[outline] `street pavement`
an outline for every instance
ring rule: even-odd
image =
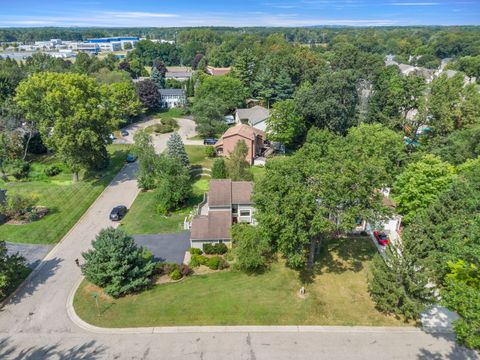
[[[79,221],[56,247],[46,257],[23,285],[6,304],[0,312],[0,359],[220,359],[276,359],[430,359],[478,359],[477,354],[456,345],[452,334],[429,334],[413,328],[385,328],[325,327],[319,328],[281,327],[242,328],[238,327],[155,328],[148,332],[132,329],[125,330],[113,329],[102,333],[79,325],[78,321],[72,321],[70,299],[81,278],[80,270],[75,264],[75,258],[81,258],[81,252],[89,249],[91,241],[100,230],[109,226],[118,226],[107,218],[111,208],[119,204],[131,205],[138,192],[135,176],[137,164],[133,163],[125,166]]]

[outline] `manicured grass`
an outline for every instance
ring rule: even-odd
[[[17,182],[0,183],[0,187],[7,189],[7,194],[20,193],[36,193],[40,199],[38,204],[50,208],[49,214],[44,218],[25,225],[10,225],[6,224],[0,225],[0,240],[19,243],[48,244],[57,243],[79,219],[124,165],[129,146],[123,145],[110,145],[108,149],[111,156],[111,165],[104,171],[97,173],[82,174],[83,180],[72,184],[72,175],[62,164],[58,164],[62,171],[59,175],[52,177],[47,177],[42,170],[49,165],[58,163],[54,156],[40,156],[35,158],[27,181]]]
[[[211,168],[211,167],[213,163],[214,159],[210,158],[208,158],[205,152],[206,146],[202,145],[185,145],[185,149],[188,155],[190,162],[191,166],[201,166],[207,168]]]
[[[154,112],[148,115],[152,118],[158,118],[165,119],[180,118],[184,116],[185,114],[185,110],[178,108],[173,108],[169,109],[164,109]]]
[[[202,201],[204,192],[208,191],[208,183],[209,179],[205,178],[199,178],[193,185],[193,194],[184,207],[166,216],[159,215],[156,210],[157,202],[155,191],[147,192],[143,192],[138,195],[126,216],[121,223],[121,228],[130,234],[174,233],[183,231],[183,224],[185,217],[189,214],[193,207]]]
[[[283,261],[273,264],[270,271],[260,275],[247,275],[236,271],[222,272],[205,275],[193,276],[177,283],[157,285],[142,293],[118,299],[113,299],[106,296],[97,288],[86,282],[82,283],[75,296],[74,303],[77,314],[84,320],[97,326],[110,327],[168,326],[177,325],[348,325],[403,326],[403,322],[384,315],[378,312],[368,294],[366,281],[369,263],[376,250],[368,238],[335,239],[326,244],[320,257],[316,276],[311,282],[294,271],[285,267]],[[97,313],[95,302],[92,296],[92,292],[100,292],[100,317]],[[303,283],[306,287],[306,299],[301,299],[296,295]]]

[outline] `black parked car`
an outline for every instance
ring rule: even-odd
[[[124,135],[124,137],[129,135],[128,131],[123,129],[120,131],[120,132],[123,137]]]
[[[215,145],[217,141],[217,139],[213,138],[206,138],[206,140],[205,138],[203,142],[204,144],[205,145]]]
[[[126,215],[127,211],[127,207],[122,205],[121,205],[113,208],[110,214],[109,218],[113,221],[119,221]]]

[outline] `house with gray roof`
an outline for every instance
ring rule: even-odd
[[[238,124],[242,123],[266,132],[266,122],[270,115],[270,111],[267,109],[259,105],[253,106],[255,107],[242,109],[237,109],[235,115],[235,122]]]
[[[166,108],[170,108],[183,107],[186,103],[186,95],[184,89],[159,89],[160,94],[161,98],[161,107]]]
[[[199,210],[199,214],[193,217],[190,229],[191,233],[190,237],[191,247],[203,249],[203,244],[222,243],[230,244],[231,240],[230,230],[232,225],[238,222],[243,222],[255,225],[253,201],[252,202],[253,183],[245,181],[233,181],[229,179],[218,179],[210,181],[208,192]]]

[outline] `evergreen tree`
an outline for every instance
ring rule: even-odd
[[[157,58],[153,61],[152,72],[154,68],[155,69],[159,72],[162,78],[165,78],[167,71],[168,71],[166,66],[162,60]]]
[[[156,84],[159,89],[161,89],[165,88],[165,78],[156,67],[153,67],[152,70],[150,78]]]
[[[145,257],[143,249],[136,246],[133,238],[129,236],[119,229],[108,228],[101,231],[92,242],[92,249],[82,253],[85,261],[81,269],[87,280],[96,285],[103,288],[106,294],[114,297],[118,297],[144,288],[150,284],[150,278],[154,268],[154,264],[150,259]]]
[[[250,93],[253,91],[253,83],[255,79],[256,65],[257,59],[253,53],[250,49],[246,49],[235,59],[234,68],[234,73],[242,82],[244,86],[248,89]]]
[[[172,134],[167,142],[167,153],[170,157],[174,158],[178,158],[184,166],[188,166],[189,164],[189,159],[187,154],[182,140],[179,134],[175,132],[175,133]]]
[[[285,100],[292,98],[294,92],[295,86],[292,81],[288,73],[283,69],[276,78],[274,87],[275,91],[275,101]]]
[[[265,101],[268,108],[270,107],[270,103],[273,99],[275,95],[275,89],[274,78],[272,72],[268,67],[263,67],[258,73],[253,84],[254,90],[254,95],[257,96]]]
[[[250,181],[254,178],[250,170],[250,166],[246,159],[248,153],[248,149],[246,144],[244,140],[239,140],[236,144],[227,161],[227,170],[229,178],[235,181]]]
[[[216,158],[214,162],[212,167],[212,171],[211,175],[213,179],[223,179],[227,178],[226,168],[225,166],[225,162],[223,158]]]

